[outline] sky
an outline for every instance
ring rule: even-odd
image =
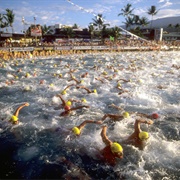
[[[106,23],[110,24],[111,27],[124,25],[125,19],[123,16],[118,16],[122,9],[129,3],[131,4],[134,9],[133,13],[140,16],[140,17],[144,16],[151,21],[151,16],[147,14],[148,9],[153,5],[159,10],[157,14],[152,18],[155,19],[167,17],[180,16],[180,0],[68,0],[7,0],[0,0],[0,14],[4,14],[7,8],[14,11],[13,12],[15,15],[15,20],[13,24],[14,32],[21,33],[24,28],[22,21],[22,17],[24,17],[26,24],[34,24],[34,16],[36,20],[35,23],[37,24],[50,26],[49,25],[61,24],[64,25],[72,25],[77,24],[81,28],[87,28],[93,21],[97,14],[102,14]]]

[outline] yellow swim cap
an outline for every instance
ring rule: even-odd
[[[120,153],[118,152],[122,153],[123,151],[123,150],[122,146],[118,143],[114,142],[111,146],[111,151],[114,153]]]
[[[66,93],[66,90],[64,90],[60,93],[63,95],[67,94]]]
[[[116,85],[119,87],[122,85],[119,83]]]
[[[71,106],[72,102],[71,104],[71,101],[67,101],[66,104],[67,106]]]
[[[18,117],[14,115],[11,117],[12,122],[13,121],[14,122],[18,121]]]
[[[82,102],[86,103],[87,102],[85,98],[82,98]]]
[[[149,138],[149,136],[148,132],[142,131],[139,133],[139,137],[141,140],[145,140]]]
[[[77,127],[73,127],[72,130],[75,135],[79,135],[81,133],[79,128]]]
[[[124,112],[123,115],[124,118],[128,118],[129,117],[129,113],[128,112]]]
[[[94,89],[93,92],[96,93],[97,93],[96,89]]]

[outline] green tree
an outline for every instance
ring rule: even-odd
[[[135,25],[139,25],[140,23],[140,17],[137,15],[133,15],[133,24]]]
[[[107,26],[109,26],[109,24],[105,24],[104,22],[104,18],[102,14],[98,14],[96,18],[97,19],[91,19],[93,20],[93,24],[92,22],[93,26],[96,26],[97,28],[98,31],[99,29],[99,35],[102,41],[103,41],[103,35],[105,32]]]
[[[134,22],[134,19],[132,17],[128,16],[128,17],[124,19],[127,21],[123,22],[125,24],[126,28],[126,30],[132,26]]]
[[[130,32],[140,37],[144,38],[144,37],[141,31],[140,27],[136,27],[135,29],[131,29]]]
[[[7,23],[12,29],[12,34],[14,32],[13,27],[13,26],[15,15],[13,12],[13,10],[7,9],[6,10],[5,18]]]
[[[63,28],[63,31],[65,35],[66,35],[68,39],[74,36],[74,32],[72,28],[73,27],[67,27]]]
[[[121,12],[123,13],[119,13],[118,16],[122,16],[121,15],[125,17],[126,18],[129,16],[133,16],[133,14],[132,13],[134,9],[131,9],[131,7],[132,5],[128,3],[124,8],[125,9],[121,9]]]
[[[42,25],[44,26],[41,26],[42,31],[42,35],[52,34],[53,31],[50,26]]]
[[[139,21],[139,25],[143,27],[147,26],[149,23],[148,19],[145,17],[141,17]]]
[[[78,29],[78,25],[75,23],[72,27],[72,29]]]
[[[115,26],[116,27],[111,28],[111,34],[113,38],[114,36],[114,41],[116,44],[116,42],[121,35],[121,33],[120,35],[121,29],[119,27]]]
[[[94,36],[94,32],[95,30],[93,24],[91,24],[88,26],[88,30],[90,34],[91,38],[91,43]]]
[[[180,26],[179,22],[178,25],[177,23],[174,27],[178,30],[176,31],[179,32]]]
[[[0,16],[0,33],[4,23],[3,21],[4,17],[1,13]]]
[[[100,32],[102,44],[104,44],[105,39],[108,35],[108,33],[107,24],[104,24],[102,28],[101,33]]]
[[[98,14],[96,17],[96,18],[91,19],[93,20],[93,23],[92,24],[97,27],[97,29],[101,31],[104,25],[105,25],[104,22],[104,18],[102,14]]]
[[[170,30],[172,30],[173,29],[173,25],[171,24],[170,24],[166,27]]]
[[[153,18],[158,12],[159,10],[156,9],[156,6],[152,5],[154,6],[151,6],[151,8],[149,8],[147,13],[150,15],[151,15],[151,26],[150,26],[152,29],[152,24]]]

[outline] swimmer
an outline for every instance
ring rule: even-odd
[[[147,125],[152,125],[153,123],[153,121],[151,120],[136,120],[134,126],[134,131],[128,138],[128,139],[124,142],[129,143],[137,147],[141,150],[143,150],[147,141],[149,137],[149,136],[148,132],[142,131],[140,125],[142,123],[149,124]]]
[[[102,121],[106,121],[105,120],[107,117],[114,121],[120,121],[124,119],[124,118],[128,118],[129,117],[129,113],[127,112],[123,112],[123,114],[105,114],[102,119]]]
[[[81,134],[81,130],[86,126],[86,124],[90,123],[99,124],[99,125],[102,124],[102,121],[86,120],[83,122],[78,126],[73,127],[72,130],[75,135],[79,136]]]
[[[80,84],[81,82],[82,81],[78,81],[71,73],[69,73],[71,77],[71,79],[67,81],[71,81],[73,80],[77,83],[75,84]]]
[[[57,163],[60,164],[58,163],[63,163],[63,165],[66,165],[67,173],[62,176],[64,180],[65,179],[80,179],[91,180],[91,178],[85,171],[85,170],[79,167],[70,161],[68,160],[64,157],[60,157],[59,159],[58,157]]]
[[[9,121],[10,122],[13,124],[18,124],[19,122],[19,117],[18,119],[19,113],[19,111],[26,106],[29,106],[29,103],[25,103],[21,105],[16,109],[16,110]]]
[[[77,89],[82,88],[80,89],[84,89],[88,92],[86,93],[96,93],[96,89],[92,90],[91,90],[84,86],[76,86]]]
[[[105,148],[101,150],[101,155],[103,156],[103,160],[107,163],[113,166],[116,164],[116,160],[117,158],[122,159],[123,157],[123,150],[122,146],[118,143],[117,142],[113,142],[110,140],[109,139],[106,134],[107,128],[107,126],[103,126],[102,129],[101,134],[102,140],[105,144],[106,146]]]
[[[142,113],[128,112],[131,116],[131,114],[136,114],[138,116],[142,118],[153,119],[158,119],[159,117],[160,116],[156,113],[148,114]],[[119,110],[123,110],[124,109],[113,104],[110,105],[110,106]]]
[[[82,102],[82,100],[68,99],[68,101],[65,101],[62,96],[58,94],[58,95],[55,96],[58,97],[61,99],[62,103],[60,107],[63,107],[63,109],[66,105],[71,106],[73,102],[77,102],[78,103]]]
[[[84,78],[88,76],[88,72],[87,72],[83,74],[82,73],[81,78]]]
[[[82,105],[84,106],[79,106],[71,108],[71,107],[67,105],[65,106],[64,107],[65,112],[64,110],[60,115],[61,116],[65,116],[69,115],[72,111],[79,109],[86,108],[90,108],[90,106],[88,106]]]
[[[105,83],[104,82],[102,78],[95,78],[95,80],[97,80],[101,82],[101,83]]]

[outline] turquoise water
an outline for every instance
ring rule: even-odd
[[[180,70],[176,67],[180,66],[180,52],[175,52],[134,52],[76,55],[56,57],[25,59],[19,59],[15,61],[5,62],[5,66],[0,68],[0,116],[2,120],[0,123],[0,140],[1,144],[0,153],[0,179],[60,179],[80,177],[83,179],[145,179],[149,180],[154,179],[178,179],[180,166],[180,143],[179,139],[180,101]],[[146,148],[142,151],[131,145],[122,144],[124,151],[124,159],[118,160],[115,168],[101,162],[97,157],[100,149],[105,148],[100,135],[101,126],[90,124],[85,127],[80,137],[76,138],[66,130],[78,125],[85,120],[100,120],[105,113],[122,113],[122,111],[112,108],[110,104],[114,104],[124,109],[124,111],[139,112],[149,114],[156,112],[160,115],[159,119],[154,120],[154,124],[150,126],[142,125],[142,129],[149,132],[150,137]],[[96,89],[97,94],[93,93],[88,94],[84,89],[76,89],[74,85],[67,90],[67,94],[63,95],[64,100],[73,99],[81,101],[82,97],[86,99],[87,103],[77,102],[72,105],[77,106],[82,104],[91,106],[88,108],[83,108],[66,117],[58,116],[64,110],[60,107],[61,101],[56,95],[61,93],[64,88],[71,84],[76,84],[74,80],[72,82],[69,74],[70,70],[77,70],[71,74],[79,81],[83,79],[84,81],[81,85],[85,86],[92,90]],[[110,140],[120,142],[127,138],[133,131],[133,127],[134,121],[137,117],[135,113],[128,118],[115,123],[109,121],[107,134]],[[13,126],[7,122],[18,106],[25,102],[29,102],[31,106],[25,107],[19,113],[20,124]],[[118,81],[123,89],[128,91],[120,95],[117,94],[121,91],[116,88]],[[15,82],[11,85],[6,85],[5,80],[12,80]],[[81,78],[81,75],[87,72],[90,74],[85,78]],[[25,77],[26,73],[31,75],[27,78]],[[44,84],[40,84],[40,80],[44,80]],[[16,72],[21,68],[23,72]],[[119,79],[131,80],[128,82]],[[101,81],[96,79],[101,77]],[[52,131],[57,128],[60,130]],[[36,76],[32,75],[36,72]],[[66,163],[63,159],[67,159]]]

